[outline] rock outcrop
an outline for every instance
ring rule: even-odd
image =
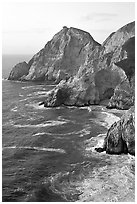
[[[8,79],[11,80],[17,80],[22,77],[26,76],[29,72],[29,65],[25,62],[21,62],[23,63],[19,63],[13,67],[12,71],[11,71]]]
[[[29,72],[23,72],[25,76],[17,75],[15,77],[19,80],[40,81],[44,81],[54,83],[59,83],[62,79],[66,80],[71,76],[72,76],[76,75],[78,71],[80,66],[82,66],[85,62],[87,54],[87,50],[89,46],[90,48],[91,53],[95,48],[96,46],[100,46],[100,44],[95,41],[91,36],[90,34],[86,32],[79,29],[73,28],[68,28],[64,26],[62,30],[56,34],[54,36],[51,41],[48,42],[43,49],[33,56],[33,58],[28,62]],[[9,79],[14,81],[14,73],[16,74],[16,66],[15,66]]]
[[[96,150],[100,152],[105,151],[109,154],[115,154],[128,153],[132,155],[135,155],[135,113],[134,106],[132,106],[127,112],[127,113],[123,115],[121,119],[117,122],[114,123],[110,128],[107,133],[107,135],[104,141],[104,145],[103,148],[96,148]]]
[[[111,97],[116,95],[116,90],[119,90],[119,87],[122,87],[123,81],[129,81],[131,77],[128,76],[134,76],[133,71],[134,63],[133,59],[134,51],[131,55],[129,50],[132,50],[134,44],[135,28],[135,23],[133,22],[126,25],[120,29],[116,32],[110,35],[101,46],[96,46],[93,50],[91,45],[89,46],[85,46],[86,52],[87,53],[85,62],[80,66],[76,75],[71,77],[67,82],[62,82],[54,89],[49,94],[49,99],[48,96],[45,100],[45,106],[54,106],[54,104],[60,104],[81,106],[85,105],[98,104],[103,100],[110,99]],[[56,93],[58,93],[58,90],[64,89],[65,85],[65,90],[69,90],[69,95],[67,91],[66,102],[63,97],[62,103],[57,101]],[[127,69],[122,67],[118,63],[122,61],[128,61]],[[130,101],[130,106],[133,105]],[[132,72],[130,68],[130,67],[132,66]],[[129,97],[131,93],[128,93]],[[56,100],[56,103],[52,102]],[[53,98],[50,96],[54,96]]]

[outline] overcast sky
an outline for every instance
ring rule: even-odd
[[[52,38],[54,34],[61,30],[63,26],[79,28],[86,31],[90,33],[95,40],[101,43],[106,39],[111,32],[115,31],[126,24],[135,20],[135,10],[134,3],[121,3],[117,2],[103,3],[83,2],[56,3],[36,2],[28,1],[8,2],[4,1],[2,11],[3,11],[2,18],[3,16],[2,43],[3,43],[2,50],[2,54],[34,54],[44,47],[45,44]]]

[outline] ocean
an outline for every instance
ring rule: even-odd
[[[6,55],[3,59],[2,74],[3,78],[2,85],[2,190],[2,202],[54,202],[77,201],[118,201],[124,201],[124,198],[133,200],[134,194],[134,158],[129,155],[107,155],[103,153],[100,154],[94,151],[94,147],[100,143],[105,135],[110,124],[119,119],[120,112],[112,113],[106,110],[105,106],[73,107],[68,107],[46,108],[38,104],[45,99],[45,93],[53,88],[53,85],[46,85],[43,83],[21,82],[6,80],[12,67],[21,60],[28,60],[30,56],[12,56]],[[121,185],[125,185],[125,180],[128,184],[124,187]]]

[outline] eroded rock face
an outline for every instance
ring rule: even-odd
[[[134,106],[132,106],[127,112],[127,113],[123,115],[121,119],[117,122],[114,123],[110,128],[107,133],[107,135],[104,141],[104,147],[102,148],[96,148],[96,150],[100,152],[102,151],[106,151],[106,153],[113,154],[130,153],[128,154],[135,155],[135,113]]]
[[[114,91],[114,93],[109,102],[107,106],[107,108],[113,108],[125,110],[130,108],[130,107],[134,105],[134,103],[135,97],[133,91],[134,93],[134,89],[132,85],[132,88],[128,80],[128,79],[122,82],[117,86],[116,87]]]
[[[134,105],[135,97],[135,37],[131,37],[123,46],[123,49],[127,51],[127,58],[116,63],[116,65],[120,67],[125,71],[127,78],[127,79],[120,83],[115,89],[114,94],[111,98],[107,107],[110,108],[127,109]]]
[[[40,81],[49,81],[52,83],[56,82],[57,83],[64,79],[64,80],[69,78],[70,76],[75,75],[78,71],[79,67],[83,65],[86,59],[87,51],[87,50],[89,46],[91,51],[95,49],[96,46],[100,46],[100,44],[95,41],[91,36],[90,34],[84,31],[80,30],[81,29],[63,27],[61,31],[54,35],[54,36],[51,41],[48,42],[43,49],[33,56],[33,58],[29,61],[28,66],[29,64],[29,74],[28,72],[24,78],[23,76],[23,80]],[[19,75],[18,80],[22,80]],[[14,69],[12,72],[16,71]]]
[[[86,76],[79,79],[80,78],[69,79],[68,82],[65,81],[61,81],[59,85],[49,92],[45,99],[44,104],[47,107],[52,107],[64,105],[69,106],[84,106],[88,105],[99,104],[99,93],[94,84],[93,85],[89,78],[90,77]]]
[[[122,82],[128,80],[130,72],[131,77],[132,75],[129,70],[131,66],[135,66],[130,54],[130,60],[129,57],[129,50],[131,50],[134,43],[134,34],[135,36],[134,29],[135,25],[133,21],[133,23],[128,24],[120,29],[116,32],[110,35],[102,45],[103,46],[96,46],[93,50],[91,45],[85,46],[86,53],[87,53],[85,62],[80,67],[76,75],[77,76],[72,76],[71,81],[66,82],[65,86],[69,89],[72,89],[69,96],[68,101],[63,102],[63,104],[70,105],[75,105],[80,106],[94,104],[98,104],[103,100],[109,99],[113,96],[113,98],[119,94],[118,90],[122,87],[124,89]],[[126,69],[118,65],[119,60],[124,61],[124,60],[129,62]],[[120,101],[120,105],[115,106],[116,108],[122,106],[127,108],[127,104],[123,105]],[[64,84],[60,84],[59,89],[63,88],[64,90]],[[126,96],[130,97],[132,93],[128,93]],[[52,102],[52,98],[50,98],[51,103],[47,103],[51,106]],[[131,59],[133,64],[131,65]],[[130,107],[132,104],[130,101]],[[47,104],[46,101],[45,99],[45,104]],[[133,52],[132,56],[135,53]],[[58,89],[57,85],[56,90]],[[122,93],[126,91],[122,91]]]
[[[25,62],[21,62],[23,63],[19,63],[13,67],[12,71],[11,71],[8,79],[11,80],[17,80],[22,77],[26,76],[29,72],[29,65]]]

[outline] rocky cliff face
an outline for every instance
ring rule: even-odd
[[[133,37],[124,43],[124,44],[122,48],[127,52],[127,58],[116,63],[116,65],[120,67],[124,70],[127,77],[127,79],[123,81],[117,86],[116,87],[114,91],[114,95],[111,98],[107,107],[109,108],[128,109],[132,106],[134,105],[135,97],[135,37]]]
[[[12,80],[17,80],[22,77],[26,76],[29,72],[29,65],[25,62],[21,62],[23,63],[19,63],[16,65],[14,67],[10,73],[9,78],[7,79]]]
[[[90,46],[90,53],[94,50],[96,46],[100,46],[100,44],[95,41],[91,36],[90,34],[84,31],[74,28],[70,27],[72,28],[63,27],[63,29],[55,35],[54,36],[51,41],[48,42],[43,49],[33,56],[33,58],[29,61],[28,65],[29,69],[29,72],[25,72],[22,76],[17,74],[16,70],[16,66],[12,69],[12,74],[9,78],[10,80],[14,80],[14,74],[18,80],[22,80],[43,81],[49,81],[52,83],[56,82],[57,83],[58,83],[63,79],[67,80],[70,76],[76,75],[80,66],[84,64],[86,59],[87,51]],[[22,66],[21,62],[18,66],[22,67]]]
[[[97,104],[103,100],[111,98],[115,92],[115,88],[121,86],[120,84],[125,80],[129,80],[130,76],[134,76],[134,63],[133,58],[134,52],[132,52],[132,58],[130,54],[129,54],[133,47],[134,42],[135,30],[135,22],[128,24],[121,28],[116,32],[110,35],[101,46],[96,46],[93,50],[91,45],[85,48],[87,53],[86,58],[84,62],[80,67],[76,75],[66,82],[62,82],[53,90],[51,92],[45,101],[45,106],[54,106],[54,104],[58,104],[56,94],[60,90],[65,88],[67,95],[66,99],[61,102],[61,98],[59,104],[84,106],[83,105]],[[121,61],[128,62],[128,66],[124,68],[120,66],[119,62],[123,62]],[[130,70],[132,65],[132,71]],[[69,95],[67,90],[69,89]],[[54,96],[53,98],[50,96]]]
[[[110,99],[108,106],[110,108],[116,107],[122,109],[129,108],[134,102],[134,97],[132,98],[133,91],[131,90],[134,86],[135,60],[135,21],[124,26],[117,31],[113,33],[106,39],[102,45],[101,45],[94,40],[89,33],[75,28],[69,28],[65,27],[48,42],[43,49],[38,52],[28,63],[20,63],[13,68],[9,77],[10,80],[23,80],[42,81],[59,84],[45,98],[44,106],[58,106],[63,104],[66,105],[72,105],[81,106],[93,104],[99,104],[102,100]]]
[[[114,123],[110,128],[107,133],[107,135],[104,141],[104,147],[102,148],[96,148],[96,150],[100,152],[102,151],[106,151],[106,153],[113,154],[130,153],[128,154],[135,155],[135,113],[134,106],[132,106],[127,112],[127,113],[123,115],[121,119],[117,122]]]

